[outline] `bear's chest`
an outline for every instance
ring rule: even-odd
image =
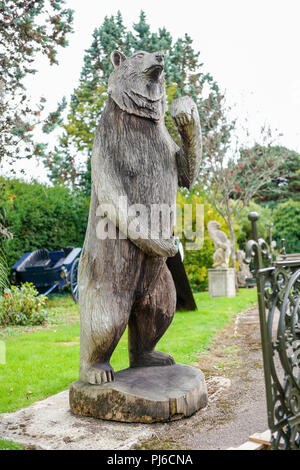
[[[176,147],[164,127],[153,123],[141,118],[138,126],[135,125],[136,118],[127,121],[120,133],[120,139],[118,143],[118,147],[114,153],[114,165],[115,171],[121,181],[126,193],[132,201],[145,204],[154,203],[164,203],[173,204],[176,196],[177,188],[177,174],[175,154]]]

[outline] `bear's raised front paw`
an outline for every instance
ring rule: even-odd
[[[191,115],[188,114],[184,112],[182,112],[175,116],[174,119],[175,123],[178,128],[182,128],[185,127],[190,124],[190,123],[192,119]]]
[[[177,99],[176,99],[171,103],[170,110],[173,119],[175,123],[179,130],[194,123],[194,116],[196,116],[197,108],[193,100],[189,97],[182,97]]]
[[[93,385],[100,384],[98,385],[103,384],[108,382],[112,382],[114,379],[114,372],[112,368],[109,363],[94,363],[92,367],[87,368],[83,375],[84,377],[84,381],[85,381]]]
[[[153,351],[151,352],[142,354],[138,356],[133,357],[130,362],[130,367],[140,367],[161,366],[166,366],[175,364],[175,360],[174,359],[171,355],[157,351]]]

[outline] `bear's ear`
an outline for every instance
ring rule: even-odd
[[[110,56],[111,61],[114,67],[115,68],[119,67],[122,62],[126,60],[126,56],[121,52],[116,50],[112,52]]]

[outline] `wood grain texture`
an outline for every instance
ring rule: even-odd
[[[175,121],[182,136],[183,148],[179,149],[170,136],[164,124],[165,100],[163,64],[163,55],[159,53],[148,53],[141,51],[129,58],[116,51],[110,56],[115,69],[109,80],[109,96],[96,133],[91,160],[92,176],[92,190],[88,225],[78,271],[79,302],[81,322],[80,361],[79,380],[93,384],[101,384],[114,380],[114,373],[110,365],[110,358],[125,329],[129,324],[129,347],[130,363],[132,367],[168,365],[175,363],[170,356],[155,351],[155,346],[172,321],[176,303],[176,294],[172,277],[166,265],[166,259],[178,253],[173,236],[175,220],[171,208],[175,207],[178,181],[190,186],[194,181],[201,155],[201,133],[199,117],[192,99],[176,99]],[[150,225],[139,222],[140,235],[138,239],[133,228],[137,216],[129,213],[127,208],[133,204],[143,204],[150,219],[151,208],[156,204],[163,204],[170,208],[168,233],[162,236],[162,219],[158,224],[158,239],[151,237]],[[116,237],[99,239],[98,226],[103,220],[103,205],[112,206],[114,214],[108,214],[107,229],[109,233],[116,233]],[[119,204],[121,198],[127,198],[127,207]]]
[[[200,165],[202,157],[202,138],[200,120],[197,108],[192,98],[186,96],[175,100],[171,103],[170,110],[173,119],[178,128],[182,141],[182,146],[176,155],[178,171],[178,181],[179,185],[190,189],[193,185],[199,172]]]
[[[148,423],[170,421],[190,416],[207,405],[207,390],[203,373],[198,369],[185,365],[177,364],[170,367],[160,367],[127,369],[117,372],[115,382],[103,384],[101,387],[78,381],[71,384],[69,398],[71,411],[75,414],[116,421]]]
[[[190,311],[197,310],[197,307],[190,284],[188,279],[180,253],[179,252],[173,257],[167,258],[167,265],[171,273],[174,283],[176,290],[177,301],[176,302],[176,310],[188,310]]]

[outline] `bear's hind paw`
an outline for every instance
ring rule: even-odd
[[[153,351],[151,352],[145,353],[131,358],[130,365],[130,367],[141,367],[162,366],[167,366],[176,364],[174,359],[171,355],[158,351]]]
[[[109,364],[105,363],[95,363],[92,367],[88,368],[85,372],[84,377],[85,375],[85,381],[93,385],[100,385],[108,382],[112,382],[114,379],[114,372],[112,368]]]

